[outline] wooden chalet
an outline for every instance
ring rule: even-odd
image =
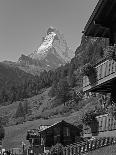
[[[92,14],[85,27],[83,32],[85,36],[108,38],[109,38],[109,45],[104,49],[104,53],[105,51],[114,51],[116,55],[116,0],[99,0],[99,1],[94,10]],[[96,80],[92,85],[91,82],[90,83],[89,78],[86,76],[83,77],[83,91],[86,92],[111,93],[111,97],[114,103],[115,101],[116,103],[116,97],[115,93],[116,89],[116,60],[104,58],[104,59],[94,66],[97,72],[97,76]]]
[[[42,129],[32,130],[31,130],[27,132],[27,140],[29,140],[30,144],[30,149],[36,150],[35,153],[36,155],[40,150],[40,153],[45,152],[51,148],[54,145],[58,143],[60,143],[64,146],[77,142],[80,142],[78,141],[82,140],[81,135],[81,129],[78,128],[78,127],[64,121],[60,121],[50,126],[44,126],[46,127]]]
[[[95,37],[108,38],[109,40],[109,45],[105,47],[104,52],[114,52],[114,55],[116,55],[116,0],[99,0],[95,8],[86,25],[83,32],[85,36]],[[87,92],[85,93],[92,92],[106,94],[108,93],[112,95],[109,96],[111,97],[110,100],[112,103],[112,104],[116,102],[116,59],[110,58],[110,59],[106,57],[107,58],[104,58],[94,66],[97,76],[96,74],[96,79],[94,83],[91,83],[89,78],[88,76],[84,76],[83,79],[83,92]],[[105,114],[107,115],[102,115],[97,117],[97,118],[99,122],[99,132],[101,132],[111,130],[116,130],[116,122],[114,118],[109,115]],[[88,129],[85,134],[86,134],[90,133],[90,130]]]

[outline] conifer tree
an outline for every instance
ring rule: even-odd
[[[3,126],[2,127],[2,123],[0,119],[0,140],[4,139],[5,135],[5,130]]]
[[[63,79],[60,79],[57,89],[57,98],[62,99],[63,103],[64,102],[68,99],[69,95],[68,90],[69,92],[69,86],[67,80]]]
[[[24,117],[24,109],[22,103],[23,102],[20,102],[16,111],[15,115],[16,119],[18,117]]]
[[[24,102],[23,112],[24,110],[24,115],[28,114],[29,109],[28,105],[28,101],[26,99]]]

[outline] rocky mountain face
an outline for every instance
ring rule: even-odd
[[[22,54],[17,63],[17,64],[19,68],[31,73],[36,74],[43,70],[48,70],[52,69],[53,70],[59,67],[60,66],[65,64],[70,61],[73,56],[74,56],[72,52],[68,47],[66,42],[63,36],[57,29],[50,27],[47,31],[44,37],[42,38],[42,42],[38,48],[38,49],[33,52],[27,56]]]

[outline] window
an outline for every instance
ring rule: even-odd
[[[66,137],[70,136],[70,129],[68,127],[64,127],[64,136],[68,136]]]
[[[55,127],[54,130],[54,135],[56,136],[60,136],[60,127]]]
[[[36,138],[35,140],[34,138],[33,145],[40,145],[41,141],[40,143],[40,138]]]
[[[54,144],[62,142],[61,141],[61,137],[59,136],[54,136]]]
[[[54,144],[59,143],[60,143],[61,139],[60,131],[61,131],[60,127],[58,126],[54,128]]]

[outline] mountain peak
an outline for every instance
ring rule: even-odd
[[[60,33],[56,28],[50,27],[49,27],[46,32],[44,37],[42,37],[42,42],[38,48],[33,52],[29,55],[24,57],[24,56],[19,59],[19,63],[29,65],[27,66],[31,65],[31,69],[36,63],[36,69],[38,64],[39,65],[38,67],[43,69],[41,70],[47,70],[54,69],[62,65],[63,65],[71,60],[71,57],[69,56],[72,51],[68,48],[66,40],[64,38],[63,34]]]
[[[64,38],[63,34],[60,33],[56,28],[50,27],[49,27],[46,32],[45,36],[43,37],[42,42],[36,51],[29,55],[32,58],[42,60],[46,57],[49,52],[53,52],[55,48],[57,54],[60,55],[65,62],[70,59],[68,56],[68,52],[69,48],[67,46],[66,40]]]

